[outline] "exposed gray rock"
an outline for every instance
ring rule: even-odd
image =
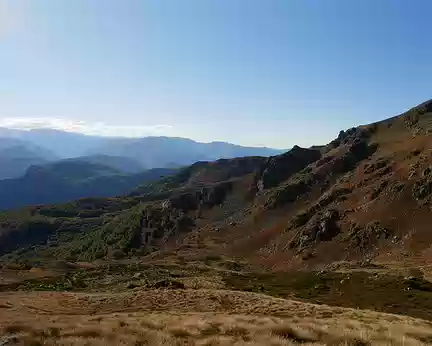
[[[313,162],[319,160],[321,156],[321,151],[314,149],[305,149],[295,145],[291,150],[281,155],[271,157],[261,169],[256,178],[258,190],[260,191],[277,186],[282,182],[288,179],[294,174],[299,172]]]
[[[348,242],[350,247],[355,248],[361,251],[370,250],[378,241],[383,240],[389,240],[392,235],[392,231],[384,227],[377,221],[373,221],[368,224],[364,227],[360,227],[354,224],[350,231],[346,236],[344,240]]]
[[[292,248],[297,248],[301,250],[306,248],[317,242],[329,241],[339,234],[340,230],[337,224],[339,217],[339,213],[335,210],[330,209],[323,213],[319,213],[310,219],[305,226],[301,229],[290,243],[289,246]]]

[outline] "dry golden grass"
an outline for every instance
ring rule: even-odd
[[[185,286],[186,288],[197,289],[223,289],[225,286],[225,284],[222,277],[217,275],[212,275],[214,276],[203,276],[189,277],[178,279],[178,281],[182,282]]]
[[[220,290],[153,290],[114,294],[87,294],[35,292],[27,293],[4,293],[0,295],[0,336],[0,345],[200,345],[293,345],[297,344],[314,345],[420,345],[432,343],[432,323],[425,321],[406,317],[366,311],[321,306],[274,298],[258,294]]]

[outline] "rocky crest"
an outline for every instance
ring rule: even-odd
[[[272,157],[261,167],[255,177],[258,191],[262,191],[276,186],[288,179],[294,174],[299,172],[311,163],[317,160],[321,157],[321,151],[314,149],[305,149],[295,145],[291,150],[281,155]]]

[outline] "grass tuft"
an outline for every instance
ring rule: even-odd
[[[293,342],[300,343],[314,342],[317,341],[317,336],[312,333],[307,333],[306,331],[294,329],[291,325],[287,325],[286,324],[282,325],[276,326],[271,329],[272,334],[282,338],[285,339],[289,340]]]

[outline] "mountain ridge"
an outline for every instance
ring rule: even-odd
[[[400,183],[393,180],[395,166],[388,165],[391,160],[385,157],[393,154],[401,162],[418,160],[418,154],[402,154],[414,143],[420,142],[426,144],[432,114],[430,101],[413,108],[401,115],[377,123],[341,131],[338,137],[326,146],[313,149],[303,149],[296,146],[285,154],[268,158],[229,159],[212,162],[202,162],[183,169],[177,175],[135,190],[129,199],[138,205],[148,205],[149,210],[158,210],[158,200],[165,201],[168,197],[169,205],[177,205],[172,211],[176,215],[179,206],[195,225],[187,229],[199,231],[201,220],[188,214],[192,212],[213,214],[217,208],[228,209],[223,213],[232,213],[231,218],[239,218],[250,227],[260,227],[259,219],[278,224],[279,216],[271,220],[270,215],[284,209],[285,228],[272,236],[284,239],[288,246],[277,256],[268,256],[264,262],[272,263],[278,257],[294,260],[290,266],[309,266],[326,262],[328,244],[343,246],[347,245],[341,234],[347,237],[363,237],[361,232],[376,232],[386,237],[392,232],[386,231],[385,220],[381,219],[378,225],[374,219],[355,223],[353,217],[364,213],[364,209],[348,208],[352,198],[363,193],[370,194],[369,203],[375,203],[386,194],[402,188]],[[423,199],[428,196],[428,176],[424,174],[412,189],[420,189],[413,195]],[[350,258],[366,259],[370,255],[371,247],[376,246],[376,240],[371,239],[369,243],[364,243],[364,254],[355,254],[348,251]],[[394,136],[407,143],[404,149],[397,147],[393,149]],[[253,211],[254,219],[250,221],[247,214],[242,214],[245,208]],[[302,254],[310,251],[314,255],[307,261],[302,260]],[[206,201],[204,210],[199,211],[201,201]],[[166,232],[168,225],[161,226],[160,232]],[[229,204],[238,205],[234,210]],[[191,179],[191,171],[196,178]],[[426,155],[422,160],[428,160]],[[211,224],[211,218],[206,221]]]
[[[138,185],[148,181],[155,180],[174,173],[175,169],[162,168],[147,170],[143,170],[138,173],[126,173],[106,165],[73,159],[67,159],[47,164],[30,166],[22,177],[0,180],[0,209],[6,210],[25,206],[58,203],[71,201],[78,198],[103,197],[112,197],[118,195],[125,195]]]
[[[189,165],[199,161],[211,161],[223,158],[230,158],[248,156],[269,156],[281,153],[283,150],[260,147],[245,147],[223,142],[200,143],[187,138],[155,136],[136,138],[90,136],[81,134],[49,129],[37,129],[29,131],[11,130],[3,128],[0,132],[0,148],[4,142],[7,147],[12,147],[6,142],[18,143],[29,150],[35,149],[37,156],[46,161],[51,161],[63,159],[80,158],[87,160],[105,157],[122,157],[123,163],[117,162],[123,170],[137,172],[144,169],[172,167]],[[23,172],[33,161],[28,165],[16,170],[17,173],[5,175],[6,179],[21,176]],[[130,160],[130,168],[126,168],[126,160]],[[52,155],[47,154],[52,151]]]

